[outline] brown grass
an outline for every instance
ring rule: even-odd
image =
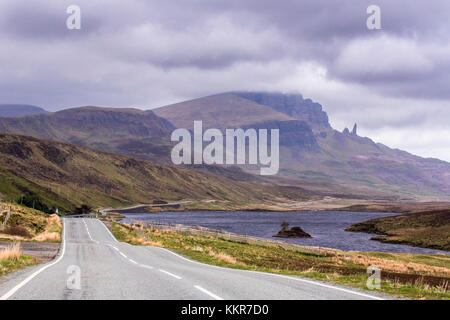
[[[57,232],[52,232],[44,231],[33,238],[33,240],[40,242],[48,241],[53,242],[60,241],[60,234]]]
[[[233,264],[236,264],[237,262],[237,260],[233,257],[222,252],[219,252],[217,253],[211,250],[207,252],[209,253],[208,254],[215,257],[220,260]]]
[[[149,246],[162,247],[162,243],[158,242],[151,241],[143,238],[141,237],[133,237],[128,241],[131,241],[133,243],[142,245],[147,246]]]
[[[353,255],[351,256],[346,256],[344,259],[347,261],[366,266],[375,265],[383,270],[387,270],[397,272],[402,272],[406,273],[415,272],[424,272],[434,274],[443,274],[449,276],[450,274],[450,269],[442,267],[432,266],[410,262],[396,261],[392,260],[366,256],[358,255]]]
[[[3,260],[11,260],[9,259],[17,260],[20,258],[21,252],[20,247],[20,243],[14,243],[9,246],[0,250],[0,261]]]

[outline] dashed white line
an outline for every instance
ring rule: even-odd
[[[200,286],[196,285],[194,285],[195,288],[210,296],[211,297],[216,300],[224,300],[224,299],[216,295],[205,289]]]
[[[120,250],[116,247],[110,244],[107,245],[109,246],[117,251],[118,251]]]
[[[165,248],[157,248],[169,253],[181,259],[194,264],[198,264],[207,267],[225,270],[232,272],[242,272],[255,273],[267,276],[283,278],[296,281],[298,282],[302,282],[317,286],[323,287],[356,295],[376,300],[385,300],[384,298],[360,292],[331,285],[328,285],[324,283],[314,281],[296,277],[288,276],[279,274],[269,273],[258,271],[243,270],[235,269],[231,269],[213,265],[210,265],[196,261],[188,259],[172,251]]]
[[[231,271],[242,272],[247,272],[252,273],[259,274],[272,277],[277,277],[306,283],[317,286],[335,290],[352,294],[376,300],[384,300],[383,298],[376,296],[336,286],[310,280],[304,279],[305,278],[294,277],[278,274],[269,273],[257,271],[243,270],[238,270],[226,268],[218,266],[210,265],[196,261],[188,259],[170,250],[163,248],[158,248],[188,262],[201,265],[208,267]],[[204,292],[221,300],[223,299],[211,293],[205,289],[199,286],[194,286],[199,290]],[[119,242],[112,234],[105,224],[99,221],[108,232],[115,241]],[[160,269],[160,271],[174,276],[174,275]],[[176,277],[180,278],[182,277],[175,276]]]
[[[144,268],[151,269],[153,269],[153,267],[147,265],[141,264],[140,264],[134,260],[130,258],[129,258],[116,247],[110,244],[107,245],[115,250],[125,258],[132,263]]]
[[[159,271],[171,276],[179,280],[182,279],[182,278],[176,275],[162,269],[159,269]]]
[[[93,242],[97,243],[98,245],[99,243],[99,241],[94,240],[91,235],[88,228],[87,224],[83,218],[82,220],[84,224],[88,235],[90,240]]]

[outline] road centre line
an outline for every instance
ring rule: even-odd
[[[195,288],[210,296],[211,297],[216,300],[224,300],[224,299],[214,294],[198,285],[194,285]]]

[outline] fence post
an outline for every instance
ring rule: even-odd
[[[11,215],[11,206],[9,206],[9,209],[4,221],[3,222],[1,226],[1,229],[4,230],[9,219]]]

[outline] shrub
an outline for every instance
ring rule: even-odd
[[[288,222],[284,221],[283,221],[280,226],[281,226],[283,230],[288,228],[289,224]]]
[[[40,200],[39,196],[34,193],[29,193],[24,196],[18,199],[17,198],[17,203],[22,204],[30,208],[33,208],[37,210],[42,211],[48,214],[52,214],[56,212],[54,208],[50,208],[44,203]]]
[[[79,207],[75,208],[74,213],[75,214],[88,214],[90,213],[92,209],[88,205],[84,204],[83,204]]]
[[[27,238],[31,238],[32,236],[30,232],[25,228],[21,226],[8,226],[3,232],[3,233],[11,235],[19,236]]]

